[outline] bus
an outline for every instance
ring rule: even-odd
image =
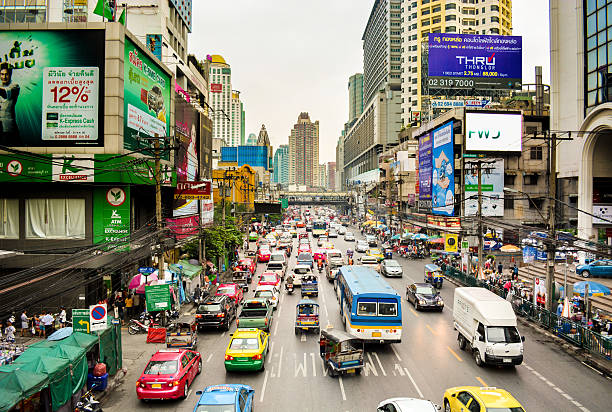
[[[401,297],[374,269],[368,267],[351,265],[341,267],[336,278],[336,287],[337,295],[340,306],[340,314],[346,330],[349,334],[365,341],[384,343],[401,343],[402,326]]]
[[[318,237],[322,235],[326,235],[327,231],[327,225],[325,221],[315,221],[314,223],[313,221],[312,232],[314,237]]]

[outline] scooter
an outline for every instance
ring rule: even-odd
[[[140,333],[148,333],[149,326],[156,326],[155,319],[151,313],[143,312],[138,320],[134,319],[131,319],[128,328],[128,334],[134,335]]]
[[[293,283],[285,283],[285,288],[288,294],[292,294],[294,289],[294,287]]]
[[[76,404],[75,408],[75,412],[103,412],[103,411],[100,405],[100,402],[95,399],[92,392],[96,386],[95,383],[90,390],[83,394],[80,400]]]

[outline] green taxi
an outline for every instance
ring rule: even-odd
[[[239,328],[232,336],[225,353],[225,367],[226,371],[254,371],[263,370],[265,366],[265,362],[269,349],[269,334],[259,329],[253,328]]]

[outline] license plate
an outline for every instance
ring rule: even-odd
[[[308,330],[308,328],[306,327],[302,327],[303,330]]]
[[[244,362],[248,361],[248,358],[238,358],[235,360],[241,361],[239,362]]]
[[[353,368],[351,369],[347,369],[346,372],[349,373],[355,373],[355,369]]]
[[[508,358],[506,358],[502,360],[504,361],[502,362],[507,363],[511,363],[512,360]]]
[[[373,332],[372,335],[372,337],[381,337],[381,332]]]
[[[161,389],[162,385],[161,387],[161,384],[151,384],[151,388],[156,389]]]

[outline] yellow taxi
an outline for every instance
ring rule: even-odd
[[[333,243],[334,242],[324,242],[321,247],[321,249],[325,249],[327,250],[332,249],[336,248],[335,247]]]
[[[524,412],[525,410],[521,405],[510,393],[503,389],[492,387],[459,386],[447,389],[444,394],[444,412],[463,411],[479,411],[484,412],[490,410],[501,410],[509,412]]]
[[[263,370],[269,349],[269,334],[257,328],[239,328],[233,334],[225,353],[225,367],[226,371],[254,371]]]
[[[376,248],[371,248],[366,251],[366,256],[368,256],[375,257],[380,263],[383,259],[384,261],[384,255],[382,251],[380,249]]]

